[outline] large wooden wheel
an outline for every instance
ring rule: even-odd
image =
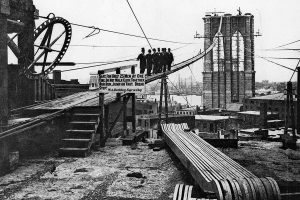
[[[49,19],[39,26],[34,32],[34,45],[35,49],[34,60],[28,64],[23,65],[23,71],[27,78],[34,79],[48,75],[57,65],[61,60],[66,52],[69,46],[71,39],[72,31],[71,24],[66,20],[60,17],[54,17]]]

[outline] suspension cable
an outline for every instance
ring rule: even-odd
[[[278,48],[284,47],[289,45],[292,44],[299,42],[300,42],[300,40],[295,40],[297,41],[290,42],[279,46],[275,47],[275,49]]]
[[[244,48],[244,49],[256,57],[263,59],[269,62],[282,67],[288,69],[292,71],[296,71],[295,70],[291,68],[276,62],[270,60],[264,57],[254,54],[254,52],[253,52],[247,48]]]
[[[135,18],[137,22],[145,37],[151,49],[152,49],[152,47],[143,29],[140,23],[139,22],[139,21],[132,8],[129,2],[129,0],[127,0],[127,2]]]
[[[100,28],[93,26],[84,25],[76,23],[71,23],[70,21],[70,24],[76,26],[84,28],[94,29],[94,30],[96,29],[105,32],[107,32],[122,35],[133,37],[146,39],[145,38],[145,36],[142,36],[128,33],[122,32],[111,30]],[[164,42],[170,43],[183,44],[193,44],[195,43],[189,42],[183,42],[167,40],[155,38],[148,37],[149,40]],[[41,16],[36,15],[37,17],[45,19],[49,19],[49,17]]]
[[[125,60],[113,61],[109,62],[100,64],[87,66],[78,68],[70,69],[66,70],[62,70],[61,72],[65,72],[78,70],[90,68],[102,66],[107,65],[119,63],[123,62],[132,61],[136,60],[137,59],[129,59]]]
[[[295,70],[294,70],[292,75],[291,76],[290,80],[288,81],[291,81],[294,75],[297,70],[298,65],[299,67],[300,60],[300,58],[295,68]]]

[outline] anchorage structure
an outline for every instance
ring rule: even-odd
[[[213,50],[206,55],[204,60],[203,83],[203,105],[207,108],[226,108],[226,105],[232,103],[242,103],[245,98],[253,97],[255,93],[255,82],[254,59],[254,16],[248,13],[244,15],[233,16],[230,14],[225,14],[223,17],[222,28],[220,33],[218,33],[218,28],[221,18],[220,16],[214,15],[215,16],[207,15],[204,18],[204,36],[205,40],[204,45],[204,49],[211,45],[214,37],[217,36],[218,40]]]

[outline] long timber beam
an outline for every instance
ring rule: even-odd
[[[195,180],[204,191],[214,192],[219,200],[280,200],[281,198],[279,188],[275,180],[269,177],[259,178],[218,150],[205,141],[194,133],[189,131],[187,124],[169,124],[162,124],[162,129],[165,135],[166,142],[182,163],[188,170]]]

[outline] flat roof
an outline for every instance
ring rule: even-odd
[[[258,96],[250,98],[248,99],[253,100],[276,100],[283,101],[285,100],[285,96],[287,96],[283,93],[277,93],[275,94],[268,95],[262,96]],[[296,101],[295,97],[294,100],[295,101]]]
[[[208,115],[195,115],[195,120],[200,120],[211,121],[215,121],[226,120],[231,118],[235,118],[236,117],[228,116],[224,116]]]
[[[226,105],[226,110],[229,111],[233,111],[238,112],[242,109],[240,108],[244,105],[241,103],[231,103]]]
[[[240,114],[249,115],[260,115],[260,111],[245,111],[241,112],[237,112]],[[267,112],[267,115],[275,114],[279,114],[276,112]]]
[[[280,122],[284,122],[284,120],[267,120],[268,123]]]

